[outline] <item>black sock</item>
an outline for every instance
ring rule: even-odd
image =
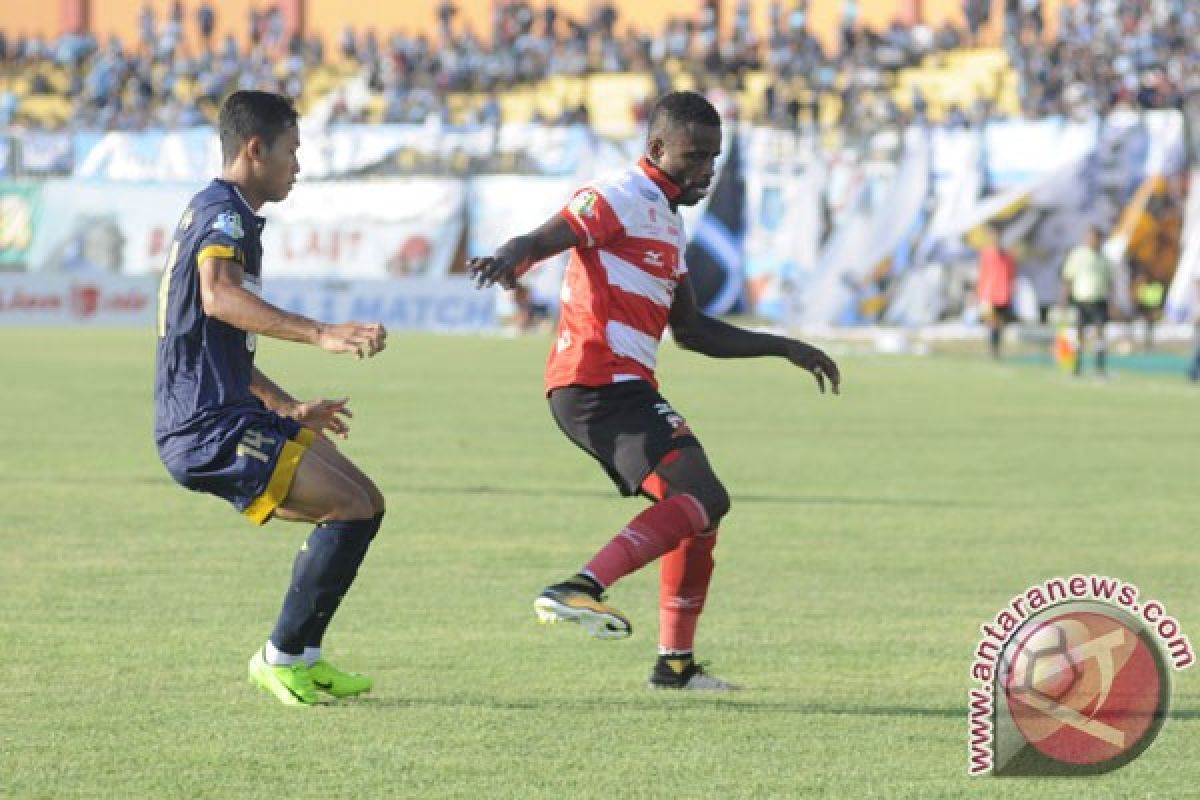
[[[672,676],[682,676],[694,662],[694,656],[692,652],[658,654],[655,666],[655,673]]]
[[[360,539],[359,547],[351,559],[346,562],[348,572],[342,576],[341,590],[336,603],[325,613],[317,612],[305,627],[304,632],[305,647],[320,647],[325,633],[334,613],[357,576],[358,570],[365,559],[366,554],[382,523],[384,512],[380,512],[368,522],[372,525],[369,535]]]
[[[567,582],[579,585],[587,591],[595,599],[599,599],[603,593],[604,587],[592,577],[582,573],[578,573]]]
[[[311,533],[304,548],[297,554],[293,567],[292,579],[274,630],[269,640],[282,652],[300,654],[306,646],[319,646],[320,638],[353,577],[377,528],[376,519],[338,521],[318,524]],[[320,631],[315,644],[309,644],[311,631]]]

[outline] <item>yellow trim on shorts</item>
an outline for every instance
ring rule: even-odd
[[[281,453],[264,492],[254,499],[242,513],[251,521],[260,526],[268,522],[278,507],[286,498],[289,492],[301,459],[314,441],[315,435],[311,429],[302,428],[294,438],[284,443]]]
[[[211,258],[233,260],[240,263],[242,259],[238,248],[228,245],[208,245],[199,251],[196,261],[197,265],[202,264],[206,259]]]

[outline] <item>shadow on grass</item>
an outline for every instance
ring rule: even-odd
[[[720,710],[738,713],[783,713],[812,715],[833,714],[858,716],[965,717],[965,709],[932,709],[895,707],[881,708],[841,708],[829,705],[799,702],[757,702],[733,699],[724,695],[664,694],[653,693],[643,698],[616,699],[603,697],[566,699],[559,697],[549,697],[544,700],[501,700],[478,697],[411,698],[395,697],[367,697],[357,700],[356,704],[384,708],[413,708],[428,707],[543,712],[550,710],[597,711],[606,712],[611,710],[679,713],[683,702],[698,710]]]
[[[545,713],[549,710],[592,711],[607,712],[612,710],[673,714],[687,708],[704,711],[723,711],[741,714],[772,714],[827,715],[878,718],[916,718],[967,719],[967,707],[934,708],[895,706],[875,706],[851,707],[828,703],[773,701],[756,702],[752,699],[740,699],[730,695],[653,692],[642,697],[620,698],[605,697],[577,698],[548,697],[542,700],[501,699],[465,696],[433,698],[365,697],[346,702],[342,707],[358,706],[382,709],[427,708],[463,709]],[[1168,719],[1184,721],[1200,719],[1200,709],[1178,709],[1168,713]],[[752,696],[755,690],[744,690],[737,697]]]
[[[740,493],[733,496],[735,503],[805,505],[922,507],[978,509],[984,507],[998,507],[997,503],[936,498],[907,498],[824,496],[748,494]],[[455,487],[451,486],[421,486],[407,485],[390,490],[398,494],[467,495],[542,498],[549,497],[604,498],[619,496],[616,491],[551,487],[504,487],[480,485]]]

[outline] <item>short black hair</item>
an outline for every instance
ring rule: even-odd
[[[229,164],[234,160],[244,143],[253,136],[259,136],[267,147],[272,146],[277,137],[285,130],[297,125],[298,115],[290,99],[277,93],[253,90],[239,90],[229,95],[223,103],[219,113],[219,131],[224,163]]]
[[[686,127],[698,125],[720,127],[721,123],[720,115],[709,101],[701,94],[691,91],[672,91],[659,98],[655,104],[649,116],[648,132],[651,136],[664,131],[670,127],[681,126]]]

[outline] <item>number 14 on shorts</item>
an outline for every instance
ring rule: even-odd
[[[264,463],[269,462],[270,458],[268,453],[275,443],[274,439],[254,429],[248,429],[243,435],[236,449],[238,455],[256,459]]]

